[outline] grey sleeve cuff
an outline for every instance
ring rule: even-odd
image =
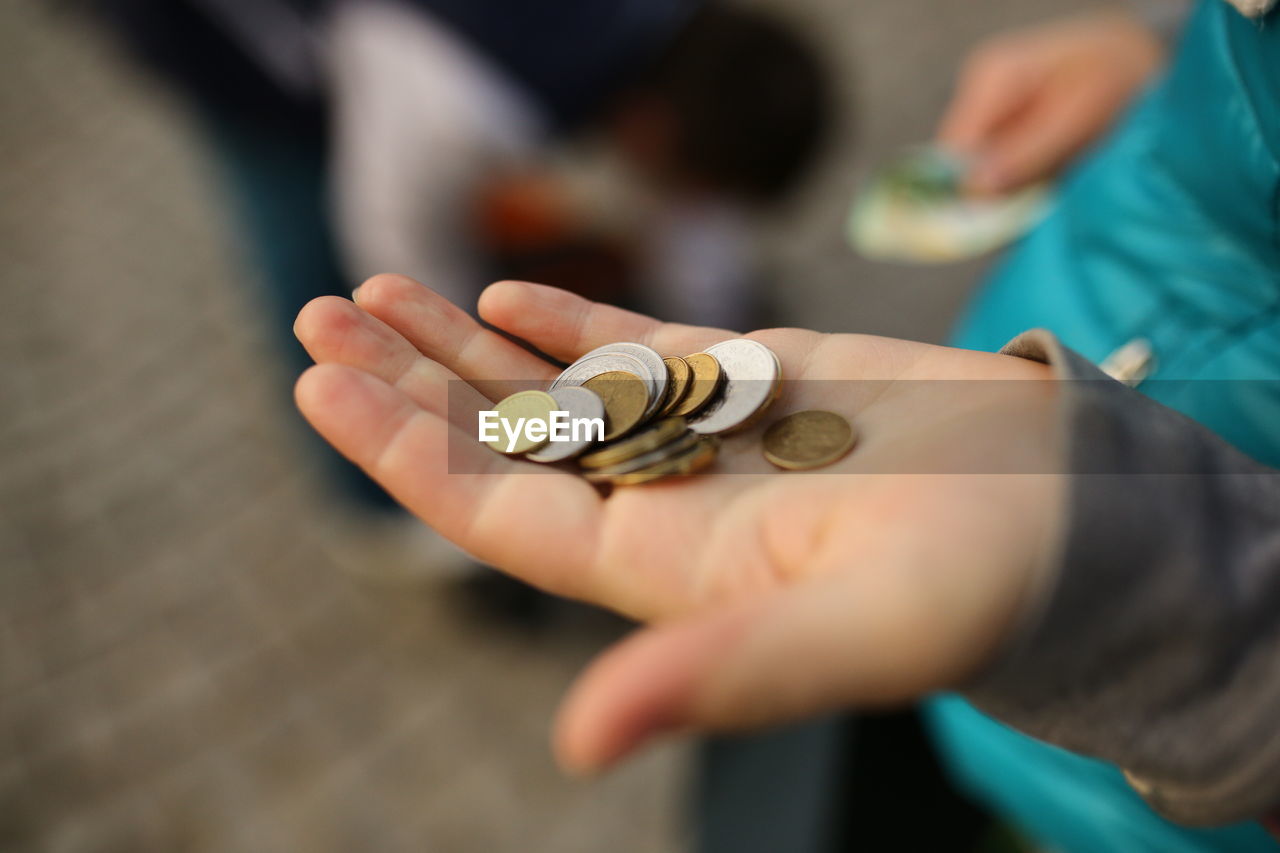
[[[1068,439],[1068,518],[1039,601],[1029,602],[1026,623],[997,662],[968,687],[965,693],[981,709],[1033,736],[1120,765],[1150,804],[1174,822],[1214,824],[1258,817],[1280,803],[1280,503],[1280,474],[1251,460],[1199,425],[1110,379],[1044,331],[1030,331],[1011,342],[1003,352],[1051,364],[1062,380],[1061,414]]]

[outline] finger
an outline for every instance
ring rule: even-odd
[[[344,364],[374,375],[403,392],[420,407],[436,414],[447,416],[455,424],[465,429],[476,425],[475,413],[482,408],[489,408],[492,402],[443,366],[426,358],[399,333],[348,300],[332,295],[313,300],[302,309],[294,325],[295,335],[318,364],[329,363]]]
[[[1065,79],[1044,87],[1019,115],[1003,127],[998,137],[993,139],[967,180],[969,189],[984,193],[1005,192],[1050,177],[1104,129],[1112,112],[1110,106],[1101,109],[1095,94]]]
[[[687,710],[692,697],[725,654],[728,647],[748,631],[752,619],[759,617],[754,609],[739,608],[665,627],[642,629],[599,656],[575,682],[558,713],[553,749],[561,766],[576,774],[592,773],[611,765],[658,736],[686,728]]]
[[[354,294],[356,304],[397,331],[425,356],[442,364],[474,385],[492,399],[499,399],[511,393],[548,382],[559,372],[549,363],[496,333],[485,328],[463,310],[421,284],[403,276],[381,275],[367,280]]]
[[[957,646],[936,596],[921,595],[879,565],[872,571],[854,573],[858,579],[826,579],[674,623],[642,630],[599,657],[575,683],[558,716],[555,748],[561,764],[573,772],[589,772],[606,767],[663,733],[690,731],[738,731],[793,721],[833,710],[900,703],[959,679]]]
[[[712,344],[739,335],[727,330],[667,323],[616,307],[590,301],[558,288],[524,282],[506,281],[491,285],[482,293],[479,303],[479,315],[495,326],[528,342],[547,354],[564,361],[572,361],[597,346],[623,341],[645,344],[665,355],[683,355],[697,352]]]
[[[310,368],[298,381],[294,395],[303,414],[324,438],[386,488],[401,503],[450,540],[482,560],[506,570],[535,585],[558,594],[596,601],[593,572],[603,502],[594,489],[579,477],[504,458],[476,442],[474,435],[417,406],[407,394],[370,374],[345,365],[327,364]]]
[[[991,141],[1004,121],[1019,111],[1031,99],[1042,82],[1039,75],[1030,71],[1020,56],[1008,51],[993,47],[978,50],[963,68],[954,94],[939,125],[936,139],[945,148],[967,154],[978,154]]]

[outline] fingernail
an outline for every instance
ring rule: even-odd
[[[358,303],[359,301],[359,295],[362,289],[363,285],[358,286],[352,291],[351,296],[352,301]]]

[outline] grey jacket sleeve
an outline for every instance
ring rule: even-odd
[[[1069,457],[1068,520],[1040,601],[1031,602],[1024,627],[1000,659],[964,692],[980,709],[1038,738],[1119,764],[1151,805],[1174,822],[1212,824],[1259,817],[1280,805],[1280,473],[1248,458],[1198,424],[1111,379],[1041,330],[1015,338],[1003,352],[1049,363],[1063,380],[1062,407]]]

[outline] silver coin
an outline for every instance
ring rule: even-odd
[[[651,348],[642,344],[629,342],[619,342],[601,346],[584,355],[579,361],[606,354],[627,355],[640,361],[645,367],[645,372],[641,377],[652,382],[650,390],[650,403],[644,415],[644,420],[648,421],[659,409],[664,399],[669,379],[669,373],[661,355]]]
[[[627,372],[641,378],[652,396],[653,384],[649,381],[647,369],[643,363],[630,355],[620,354],[587,355],[570,364],[548,387],[549,392],[561,387],[578,386],[590,379],[603,373],[615,371]]]
[[[583,418],[604,420],[605,410],[603,402],[599,396],[591,390],[577,386],[565,385],[549,392],[556,402],[559,411],[566,411],[571,420]],[[583,437],[576,441],[550,441],[540,449],[532,453],[527,454],[525,458],[540,463],[548,463],[562,461],[579,455],[594,443],[592,439],[586,438],[583,430]]]
[[[689,428],[701,434],[716,434],[726,432],[749,425],[774,401],[781,386],[781,366],[775,354],[763,344],[747,339],[733,339],[718,343],[704,350],[719,362],[725,378],[719,398],[715,400],[699,415],[689,423]]]

